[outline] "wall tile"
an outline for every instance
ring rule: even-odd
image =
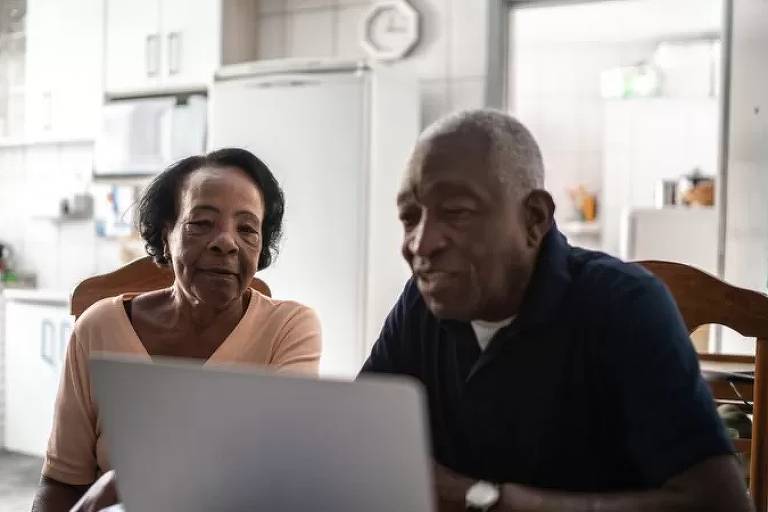
[[[259,17],[257,29],[258,31],[258,59],[272,59],[284,57],[286,54],[286,31],[287,15],[283,14],[273,14]]]
[[[341,58],[364,58],[366,54],[361,45],[361,26],[364,15],[368,12],[370,6],[361,5],[346,7],[338,10],[336,19],[336,42],[335,55]]]
[[[327,8],[336,7],[336,0],[284,0],[286,10],[291,11],[301,9]]]
[[[450,111],[449,96],[449,84],[447,80],[434,80],[430,81],[422,81],[420,84],[421,110],[422,119],[420,125],[424,128],[439,118],[445,115]]]
[[[484,1],[460,0],[450,0],[450,62],[451,66],[450,75],[454,77],[481,76],[485,74],[487,49],[487,26],[488,2]]]
[[[334,14],[332,10],[300,10],[290,14],[288,18],[288,42],[287,55],[291,57],[328,57],[333,55],[333,44]]]
[[[286,0],[259,0],[257,9],[260,14],[264,14],[281,13],[285,11],[286,7]]]
[[[471,78],[467,79],[453,79],[449,82],[450,102],[451,111],[482,108],[484,106],[485,80],[482,78]]]

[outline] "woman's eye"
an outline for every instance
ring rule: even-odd
[[[209,229],[213,226],[212,222],[208,220],[197,220],[195,221],[191,221],[186,224],[188,231],[192,232],[197,233],[203,232]]]
[[[250,236],[251,235],[259,235],[259,231],[255,227],[246,225],[242,226],[241,225],[238,229],[240,232]]]

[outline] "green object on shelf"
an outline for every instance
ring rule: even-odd
[[[17,282],[18,278],[16,274],[11,270],[7,270],[0,273],[0,281],[4,282],[5,283],[13,283]]]

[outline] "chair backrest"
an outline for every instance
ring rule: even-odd
[[[101,299],[125,293],[140,293],[169,287],[173,283],[174,277],[172,271],[167,267],[157,266],[149,256],[146,256],[135,260],[110,273],[93,277],[86,279],[77,285],[73,292],[71,302],[71,314],[77,318],[90,306]],[[259,279],[254,277],[250,286],[264,295],[270,296],[271,292],[266,283]]]
[[[707,273],[684,264],[658,261],[639,261],[638,263],[662,280],[670,289],[690,333],[702,325],[717,324],[731,328],[743,336],[756,338],[755,377],[753,392],[753,428],[751,444],[750,489],[757,511],[765,511],[768,506],[768,345],[768,296],[754,291],[733,286]]]

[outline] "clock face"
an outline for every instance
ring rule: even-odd
[[[380,60],[395,60],[404,56],[417,44],[419,37],[419,16],[413,7],[405,1],[385,1],[373,6],[365,18],[363,24],[363,45],[370,57]]]

